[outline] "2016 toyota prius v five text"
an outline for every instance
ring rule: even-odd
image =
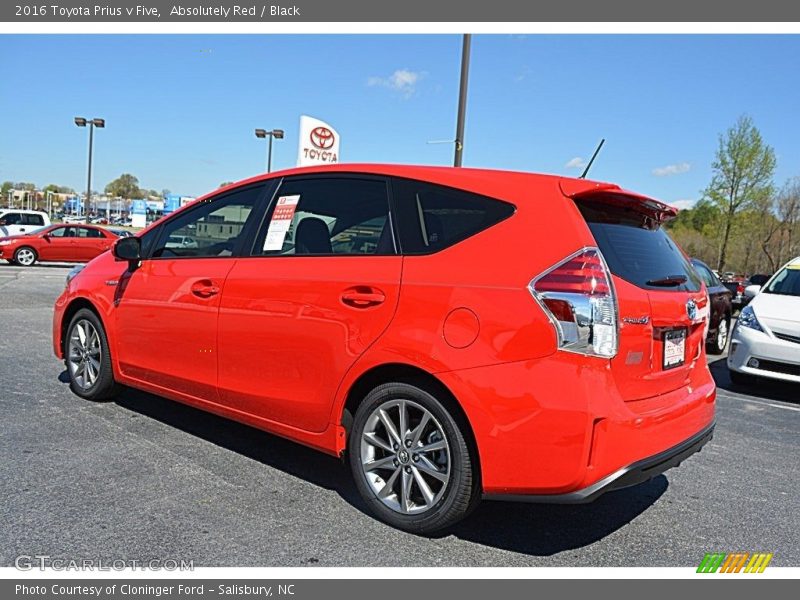
[[[677,465],[712,438],[716,389],[705,362],[708,293],[683,253],[660,227],[676,210],[660,202],[604,183],[552,176],[484,170],[402,166],[340,165],[290,170],[257,177],[215,191],[168,216],[135,237],[119,239],[112,250],[71,273],[65,292],[55,302],[53,350],[66,361],[73,392],[91,400],[110,398],[121,384],[160,395],[266,430],[348,460],[359,491],[373,514],[394,526],[421,534],[444,529],[469,513],[481,497],[565,503],[590,501],[607,491],[636,484]],[[192,245],[173,243],[190,237]]]

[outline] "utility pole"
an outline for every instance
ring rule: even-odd
[[[464,131],[467,95],[469,69],[471,40],[471,34],[464,34],[462,45],[461,72],[459,97],[456,132],[455,146],[454,167],[461,167],[464,141]]]

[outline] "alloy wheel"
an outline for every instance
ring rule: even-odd
[[[368,484],[379,500],[387,507],[401,514],[419,514],[433,508],[442,497],[451,479],[451,452],[444,430],[433,414],[418,403],[405,399],[393,399],[380,404],[368,417],[361,437],[360,448],[361,466]]]
[[[727,342],[728,332],[728,327],[726,319],[722,319],[719,324],[718,328],[717,339],[717,344],[721,351],[724,351]]]
[[[76,322],[72,329],[68,344],[68,362],[70,374],[74,382],[83,390],[88,390],[94,385],[100,374],[102,355],[99,335],[93,324],[85,319]]]
[[[35,261],[35,255],[33,251],[27,248],[23,248],[18,251],[16,255],[16,259],[19,264],[23,266],[28,266],[32,265]]]

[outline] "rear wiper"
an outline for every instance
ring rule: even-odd
[[[664,287],[671,287],[681,285],[687,281],[687,277],[684,275],[672,275],[661,278],[646,281],[646,285]]]

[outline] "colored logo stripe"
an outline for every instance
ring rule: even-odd
[[[773,557],[773,553],[756,553],[752,554],[743,552],[729,554],[723,553],[706,553],[696,572],[701,573],[740,573],[744,568],[744,573],[763,573]]]

